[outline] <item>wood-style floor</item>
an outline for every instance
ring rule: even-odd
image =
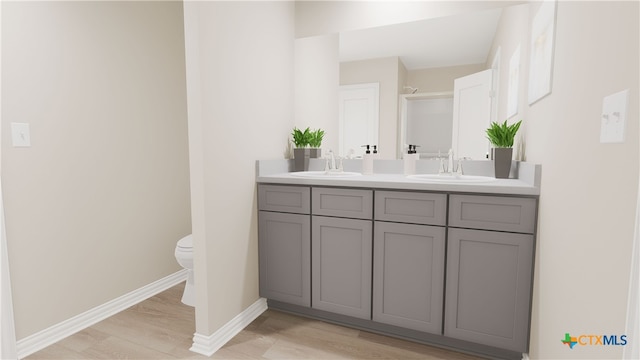
[[[210,358],[217,359],[448,359],[472,360],[480,358],[358,330],[292,315],[272,310],[267,310]],[[27,357],[31,360],[40,359],[207,359],[207,357],[189,351],[195,330],[194,309],[180,302],[184,283],[172,288]]]

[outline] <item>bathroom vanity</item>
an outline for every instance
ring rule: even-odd
[[[316,178],[299,178],[287,173],[258,176],[260,295],[268,299],[269,307],[372,331],[491,357],[519,359],[528,351],[537,208],[539,187],[521,180],[499,180],[488,183],[468,184],[421,182],[394,173],[336,179]]]

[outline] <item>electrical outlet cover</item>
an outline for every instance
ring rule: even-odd
[[[29,147],[31,146],[30,142],[30,138],[29,123],[11,123],[12,142],[14,147]]]
[[[600,143],[620,143],[624,142],[624,138],[629,89],[607,96],[603,100],[603,108],[601,118],[601,126]]]

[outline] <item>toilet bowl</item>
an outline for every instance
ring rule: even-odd
[[[178,241],[175,250],[175,256],[178,263],[184,268],[188,270],[188,276],[181,302],[190,306],[195,306],[194,272],[193,271],[194,266],[193,255],[193,243],[192,236],[191,234],[184,237]]]

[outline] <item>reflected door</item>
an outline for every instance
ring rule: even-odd
[[[367,83],[369,84],[346,85],[340,86],[339,97],[339,156],[347,156],[353,150],[354,155],[358,156],[363,154],[365,149],[360,146],[367,144],[372,145],[378,145],[379,101],[379,83]]]
[[[483,71],[454,80],[454,97],[452,143],[454,154],[456,158],[468,157],[475,160],[485,159],[489,151],[489,143],[486,137],[486,129],[490,126],[492,99],[492,85],[493,69]]]

